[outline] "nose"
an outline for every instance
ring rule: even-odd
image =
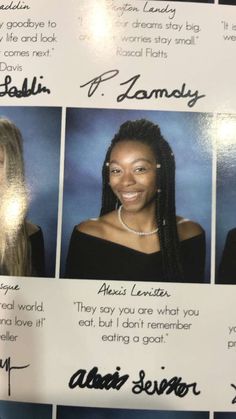
[[[134,185],[136,182],[135,176],[129,171],[125,171],[122,176],[121,180],[121,184],[126,187],[132,185]]]

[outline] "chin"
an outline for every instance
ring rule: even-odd
[[[140,212],[144,210],[150,209],[154,206],[153,205],[155,206],[155,200],[153,200],[146,202],[142,201],[136,202],[121,202],[122,206],[123,204],[123,209],[128,212],[133,212],[135,213]]]
[[[123,204],[122,202],[123,208],[124,210],[128,212],[138,212],[142,210],[145,206],[143,204],[135,202],[124,202]]]

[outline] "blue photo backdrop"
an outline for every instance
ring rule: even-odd
[[[43,231],[45,248],[46,276],[51,277],[55,276],[55,265],[57,230],[58,207],[59,175],[60,151],[61,123],[61,108],[41,107],[0,107],[0,116],[8,118],[20,129],[23,139],[23,143],[26,181],[30,194],[30,204],[27,219],[33,223],[39,225]]]
[[[87,109],[69,108],[67,110],[65,150],[64,195],[61,264],[61,275],[63,276],[65,268],[65,262],[71,233],[74,226],[82,221],[99,215],[101,204],[101,191],[102,187],[101,170],[106,151],[114,135],[118,130],[120,125],[127,120],[145,118],[159,125],[162,133],[173,149],[176,159],[176,198],[177,214],[198,222],[206,232],[207,253],[206,274],[206,281],[209,281],[210,271],[211,206],[212,182],[212,147],[209,127],[211,126],[212,114],[182,112],[99,109]]]

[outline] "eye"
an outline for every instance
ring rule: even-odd
[[[141,174],[147,172],[148,168],[144,166],[139,166],[135,168],[134,171],[136,173],[140,173]]]
[[[119,168],[113,167],[115,168],[111,168],[110,171],[110,175],[117,175],[121,174],[121,169]]]

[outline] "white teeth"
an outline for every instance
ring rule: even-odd
[[[137,192],[125,192],[127,193],[122,193],[122,197],[125,199],[128,199],[135,198],[139,195],[138,194]]]

